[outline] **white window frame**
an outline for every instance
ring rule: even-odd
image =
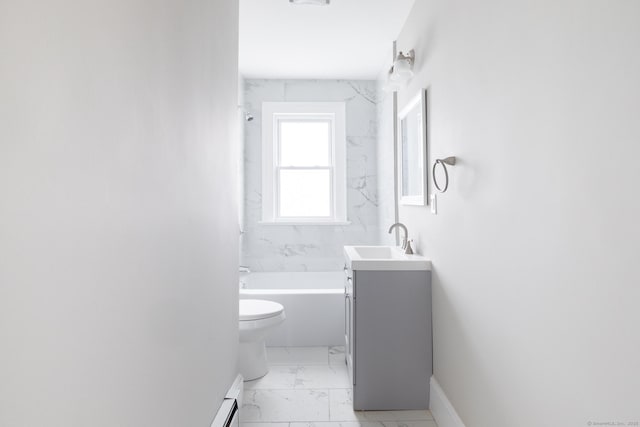
[[[262,223],[283,225],[292,224],[302,224],[325,225],[348,224],[347,217],[346,188],[346,145],[345,102],[263,102],[262,107]],[[329,217],[280,217],[278,211],[279,200],[278,177],[277,171],[283,167],[279,165],[279,121],[285,121],[306,120],[330,121],[331,126],[330,163],[329,167],[320,167],[316,169],[330,169],[332,185],[331,192],[331,211]],[[315,169],[312,167],[305,167],[301,169]]]

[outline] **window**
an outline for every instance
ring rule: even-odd
[[[263,223],[322,223],[333,224],[346,222],[346,163],[345,110],[344,103],[286,103],[264,102],[262,109],[262,136],[263,178],[262,187]]]

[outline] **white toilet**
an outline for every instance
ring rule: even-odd
[[[265,343],[266,334],[284,321],[285,317],[284,307],[280,304],[272,301],[247,299],[241,299],[239,302],[239,334],[240,338],[239,353],[239,366],[240,372],[246,381],[257,379],[267,374],[268,370]]]

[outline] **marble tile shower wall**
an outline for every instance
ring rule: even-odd
[[[350,244],[377,244],[380,233],[378,219],[377,170],[377,110],[376,81],[314,80],[256,80],[246,79],[244,97],[245,108],[255,117],[253,121],[245,123],[245,138],[244,165],[245,173],[244,206],[245,211],[243,229],[241,262],[255,271],[332,271],[341,269],[343,265],[342,246]],[[330,225],[260,225],[262,196],[261,179],[261,149],[262,103],[267,101],[316,102],[329,102],[344,101],[346,105],[347,159],[347,197],[349,225],[334,226]]]

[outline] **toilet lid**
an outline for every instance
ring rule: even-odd
[[[262,319],[276,316],[283,312],[284,308],[281,304],[271,301],[263,300],[241,299],[239,302],[239,320],[241,321]]]

